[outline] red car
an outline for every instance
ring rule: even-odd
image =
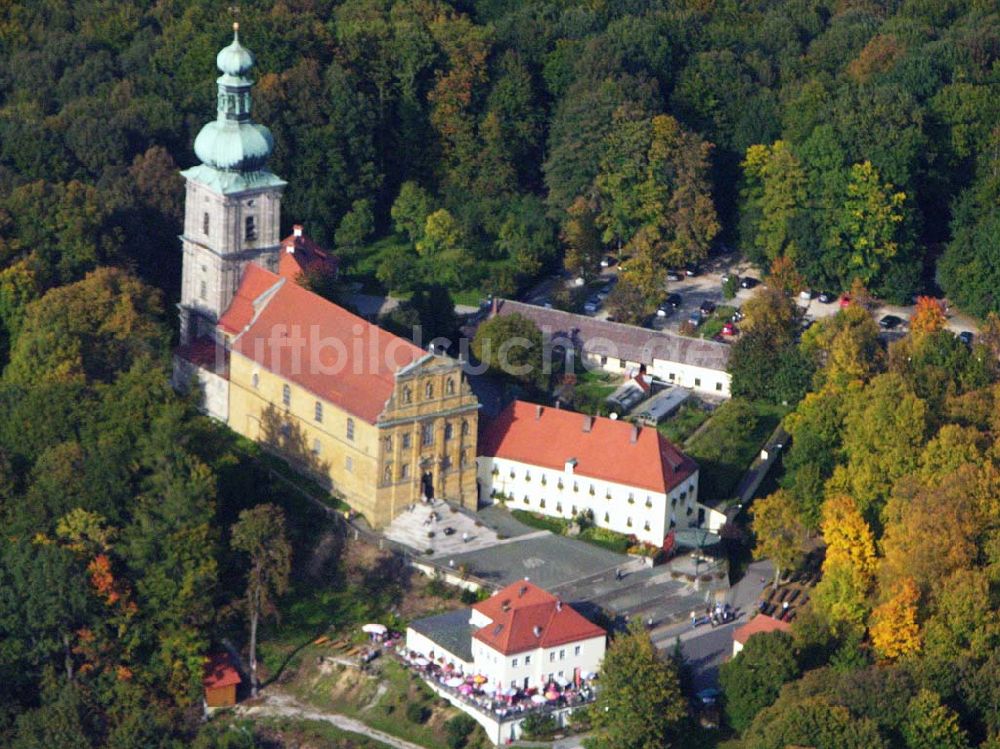
[[[839,300],[839,305],[841,308],[845,308],[849,307],[852,301],[850,295],[844,293]]]
[[[721,331],[723,335],[728,336],[732,336],[736,333],[734,324],[731,322],[726,322],[723,326]]]

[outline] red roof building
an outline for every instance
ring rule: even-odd
[[[480,444],[480,455],[532,464],[561,472],[568,461],[575,460],[573,472],[576,475],[667,494],[699,470],[697,464],[679,450],[655,429],[640,427],[624,421],[590,416],[567,410],[542,406],[516,400],[484,428]]]
[[[220,327],[233,336],[231,350],[250,359],[269,371],[295,383],[373,425],[394,391],[396,372],[428,356],[419,347],[376,326],[300,286],[255,265],[249,265],[232,304],[220,322]]]
[[[591,622],[553,595],[526,581],[511,584],[484,601],[473,605],[473,610],[491,621],[474,633],[473,637],[502,654],[509,655],[541,648],[550,648],[606,635],[605,630]]]
[[[758,614],[745,624],[735,629],[733,633],[733,652],[734,656],[740,652],[751,636],[760,633],[765,633],[777,631],[790,632],[791,624],[763,614]]]
[[[481,489],[487,494],[482,500],[502,498],[518,509],[569,519],[588,512],[596,524],[659,547],[671,529],[699,526],[706,518],[705,508],[697,505],[698,465],[656,430],[610,418],[597,417],[516,400],[484,427],[480,438],[479,477]]]
[[[314,274],[336,276],[338,268],[338,261],[336,257],[321,247],[304,233],[302,225],[295,224],[292,233],[281,242],[278,269],[278,274],[291,281],[299,282],[300,276]]]

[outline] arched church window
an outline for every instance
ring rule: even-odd
[[[453,378],[448,378],[446,381],[446,394],[451,395],[455,394],[455,383]]]
[[[444,430],[444,440],[448,440],[452,439],[453,435],[453,427],[451,423],[446,423]]]
[[[470,430],[469,421],[463,420],[461,424],[461,434],[463,437],[469,435],[469,428]]]
[[[433,397],[434,392],[433,385],[429,380],[425,385],[425,398],[429,399]]]
[[[387,463],[384,468],[383,477],[383,483],[388,484],[392,483],[392,463]]]
[[[410,386],[405,386],[402,391],[402,401],[405,405],[411,403],[412,397],[412,392]]]

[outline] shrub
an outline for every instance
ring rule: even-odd
[[[533,739],[542,739],[549,738],[558,728],[556,721],[551,715],[545,715],[538,713],[533,713],[526,717],[522,723],[522,729],[526,738]]]
[[[462,749],[466,744],[470,735],[474,730],[476,726],[475,720],[467,715],[461,714],[447,721],[444,726],[447,736],[447,741],[449,749]]]
[[[428,720],[431,714],[430,708],[424,704],[415,702],[411,702],[406,705],[405,713],[408,720],[417,724],[423,724]]]

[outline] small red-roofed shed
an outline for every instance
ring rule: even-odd
[[[737,655],[743,648],[747,641],[752,635],[777,631],[789,632],[791,628],[790,623],[763,614],[759,614],[747,623],[735,629],[733,633],[733,656]]]
[[[226,653],[218,653],[210,656],[206,664],[203,685],[205,693],[205,703],[209,708],[228,707],[236,704],[236,690],[241,681],[241,677]]]

